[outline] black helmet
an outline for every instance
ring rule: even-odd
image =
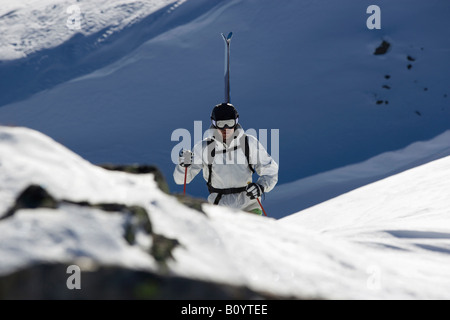
[[[223,103],[216,105],[212,111],[211,116],[212,124],[216,127],[221,129],[227,126],[231,128],[233,128],[237,125],[238,121],[239,115],[237,111],[233,105],[229,103]],[[231,125],[231,123],[227,121],[223,122],[223,120],[234,120],[233,125]],[[217,122],[220,121],[219,123]]]
[[[216,105],[212,111],[211,115],[211,119],[217,121],[217,120],[221,120],[238,119],[239,115],[237,111],[233,105],[229,103],[222,103],[217,105]]]

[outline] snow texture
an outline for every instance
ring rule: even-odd
[[[181,205],[175,197],[165,194],[158,189],[151,175],[137,175],[107,171],[89,163],[40,133],[29,129],[0,127],[0,205],[0,212],[5,213],[21,189],[32,183],[44,186],[59,199],[86,200],[95,203],[112,201],[143,206],[148,212],[155,232],[180,242],[169,265],[172,274],[221,283],[247,286],[252,289],[288,297],[339,299],[448,299],[450,290],[450,226],[448,222],[450,179],[450,157],[444,158],[374,183],[283,219],[277,220],[208,204],[203,205],[204,214]],[[130,268],[155,270],[156,262],[138,246],[129,246],[121,235],[122,220],[119,215],[112,217],[96,209],[80,209],[68,204],[54,209],[19,210],[15,215],[0,221],[0,254],[3,258],[0,267],[0,272],[4,274],[31,263],[89,259],[107,264],[125,265]]]
[[[0,216],[4,215],[24,188],[33,183],[42,186],[58,199],[94,202],[115,202],[146,207],[156,232],[181,241],[169,266],[175,275],[243,285],[254,289],[286,295],[340,299],[450,299],[449,157],[450,153],[450,43],[450,2],[445,0],[380,0],[381,30],[368,30],[366,25],[368,1],[257,0],[192,0],[90,1],[23,0],[0,2]],[[234,32],[231,47],[231,102],[237,107],[243,129],[255,129],[261,139],[260,129],[268,129],[267,148],[280,162],[280,183],[262,202],[270,218],[259,217],[217,206],[203,205],[207,216],[186,207],[158,189],[152,175],[134,175],[107,171],[96,165],[106,163],[147,163],[157,165],[167,178],[172,193],[183,190],[170,179],[175,164],[171,161],[181,141],[172,135],[176,129],[186,129],[193,137],[184,143],[192,146],[202,135],[194,135],[194,121],[201,121],[203,132],[208,128],[212,107],[223,101],[223,42],[220,33]],[[137,246],[129,246],[120,234],[121,216],[106,216],[100,209],[76,208],[68,204],[55,209],[19,210],[14,216],[0,221],[0,272],[4,274],[35,261],[63,261],[86,258],[136,268],[154,270],[157,263]],[[207,198],[205,182],[199,177],[186,188],[190,195]],[[373,53],[384,42],[391,44],[386,53],[377,56]],[[279,144],[271,140],[272,130],[279,130]],[[73,15],[79,18],[80,28],[73,28]]]
[[[4,61],[0,65],[0,84],[3,88],[0,97],[0,124],[31,127],[48,135],[93,163],[151,163],[159,166],[166,177],[171,176],[174,165],[172,157],[181,142],[192,147],[201,136],[194,136],[194,121],[202,121],[202,133],[209,127],[212,107],[224,100],[224,44],[220,34],[234,31],[231,46],[231,101],[238,109],[244,129],[255,129],[260,140],[259,129],[267,129],[268,152],[277,153],[280,167],[279,185],[315,180],[312,184],[321,184],[323,174],[361,163],[387,152],[400,151],[417,142],[430,140],[450,129],[449,51],[450,25],[450,2],[441,0],[423,1],[379,1],[382,21],[380,30],[369,30],[366,26],[368,3],[352,0],[329,3],[307,0],[287,0],[282,3],[269,0],[251,1],[109,1],[77,2],[81,10],[81,30],[70,30],[67,25],[66,3],[48,1],[11,1],[2,8],[4,24],[0,31],[6,34]],[[295,205],[285,207],[276,189],[266,197],[267,207],[273,217],[280,218],[365,184],[431,160],[427,153],[396,163],[395,156],[370,174],[356,175],[342,184],[330,186],[312,196],[300,197]],[[187,189],[189,194],[204,198],[209,194],[200,175]],[[177,128],[189,131],[192,139],[187,140],[171,136]],[[384,40],[391,44],[384,55],[374,55],[375,50]],[[439,156],[449,155],[450,142],[432,151]],[[272,129],[279,130],[279,148],[271,146]],[[182,191],[170,178],[168,182],[173,193]],[[11,43],[16,44],[13,55]]]

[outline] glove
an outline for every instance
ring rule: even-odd
[[[246,188],[247,196],[251,198],[249,199],[255,199],[260,197],[264,192],[264,188],[260,185],[256,183],[249,183]]]
[[[192,164],[194,153],[189,150],[185,150],[181,149],[179,153],[179,165],[183,167],[188,167]]]

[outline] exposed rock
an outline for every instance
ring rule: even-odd
[[[178,299],[223,299],[227,300],[236,299],[288,299],[292,297],[281,297],[262,292],[256,292],[244,286],[235,286],[227,284],[185,278],[172,275],[168,267],[167,260],[174,259],[173,250],[182,244],[176,239],[168,238],[161,234],[154,233],[148,213],[145,208],[117,203],[102,203],[92,204],[86,201],[79,202],[63,199],[59,200],[54,197],[42,187],[37,185],[30,185],[18,196],[14,205],[8,212],[7,217],[12,218],[16,211],[25,208],[48,208],[57,209],[68,205],[93,208],[107,212],[119,213],[125,215],[125,219],[123,236],[129,245],[136,245],[137,239],[137,232],[143,232],[151,238],[151,246],[145,249],[155,260],[160,267],[155,271],[142,271],[119,266],[100,265],[98,261],[91,262],[94,267],[86,268],[79,264],[80,272],[81,289],[68,289],[68,280],[71,275],[67,268],[72,265],[77,265],[77,260],[66,263],[51,263],[31,264],[13,272],[0,276],[0,299]],[[207,201],[183,195],[175,195],[178,200],[188,206],[202,212],[202,205]],[[141,170],[147,173],[148,169],[128,168],[124,170]]]
[[[374,55],[381,55],[386,54],[389,49],[391,45],[390,43],[384,40],[383,40],[381,44],[377,47],[374,53]]]
[[[80,265],[80,289],[69,289],[67,283],[71,273],[66,272],[69,265],[76,265],[76,261],[66,263],[33,265],[6,275],[0,276],[0,300],[22,300],[26,299],[39,300],[131,300],[143,299],[174,300],[197,299],[206,300],[210,299],[223,300],[288,299],[293,297],[282,297],[262,292],[256,292],[244,286],[234,286],[226,284],[185,278],[174,276],[165,276],[152,272],[129,269],[117,266],[97,266],[86,271]]]
[[[143,208],[139,206],[130,206],[132,207],[127,207],[129,211],[130,215],[129,219],[124,227],[124,237],[127,242],[131,245],[135,244],[136,237],[136,233],[140,230],[144,231],[146,234],[151,235],[152,233],[152,227],[147,211]]]
[[[45,189],[38,185],[31,185],[24,189],[21,193],[17,198],[14,205],[9,209],[5,215],[0,218],[0,220],[7,218],[13,215],[17,210],[22,209],[48,208],[57,208],[58,203]]]
[[[167,259],[174,259],[172,253],[173,249],[181,243],[176,239],[171,239],[159,234],[153,234],[153,242],[151,250],[151,253],[157,262],[161,263],[165,263]]]
[[[132,206],[116,203],[106,203],[92,204],[86,201],[82,201],[78,202],[70,200],[57,200],[52,196],[42,187],[35,185],[30,185],[18,197],[15,204],[2,219],[13,216],[16,211],[23,208],[30,208],[34,209],[41,208],[51,208],[55,209],[59,207],[63,204],[68,204],[83,207],[88,207],[98,209],[107,212],[118,212],[126,215],[126,221],[124,225],[124,231],[123,235],[125,240],[131,245],[136,244],[136,234],[141,231],[152,238],[152,246],[148,249],[148,253],[152,255],[155,260],[165,267],[166,259],[173,258],[172,251],[179,243],[177,239],[169,239],[161,235],[153,233],[152,226],[148,213],[145,208],[138,206]]]
[[[188,195],[179,194],[175,194],[175,196],[178,200],[178,201],[187,206],[202,213],[206,215],[207,214],[203,211],[202,206],[203,204],[208,203],[206,200],[199,198],[195,198]]]
[[[113,171],[119,171],[136,174],[146,174],[150,173],[154,174],[155,180],[158,186],[162,191],[166,193],[170,193],[169,187],[165,178],[161,171],[155,166],[149,165],[132,164],[128,165],[104,164],[99,166],[103,167],[102,168]]]

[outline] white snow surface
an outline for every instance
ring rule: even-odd
[[[238,109],[243,129],[267,129],[269,143],[272,129],[279,130],[278,156],[280,169],[279,185],[266,197],[267,210],[276,218],[281,218],[358,187],[431,160],[431,154],[419,153],[398,161],[393,152],[400,151],[415,143],[428,141],[450,130],[450,85],[449,74],[450,2],[446,0],[379,0],[382,22],[380,30],[368,30],[366,25],[368,1],[346,0],[330,2],[306,0],[249,0],[125,1],[29,1],[4,1],[0,23],[5,57],[0,64],[0,124],[30,127],[44,133],[93,163],[149,163],[157,165],[167,178],[172,175],[174,165],[171,155],[178,154],[176,147],[191,148],[199,137],[194,135],[194,121],[202,121],[204,132],[209,126],[212,107],[223,100],[223,70],[224,46],[220,33],[233,32],[231,48],[231,101]],[[374,168],[358,166],[369,172],[352,172],[340,183],[327,184],[322,189],[324,174],[335,179],[337,170],[360,164],[386,153],[392,153]],[[79,4],[82,14],[80,31],[67,28],[65,7]],[[187,188],[189,194],[205,198],[209,195],[204,181],[199,175]],[[295,183],[299,188],[296,196],[285,202],[285,185]],[[437,157],[449,155],[450,140],[431,152]],[[189,131],[192,139],[175,140],[172,135],[177,128]],[[385,55],[372,54],[384,39],[392,45]],[[168,179],[171,191],[180,192],[183,188]],[[272,155],[277,149],[267,148]]]
[[[157,188],[152,175],[136,175],[108,171],[90,163],[41,133],[26,128],[2,126],[0,130],[0,214],[6,212],[22,189],[32,183],[41,185],[59,199],[96,202],[117,202],[140,205],[147,209],[155,232],[181,241],[169,266],[173,274],[223,283],[246,285],[253,289],[298,298],[353,299],[450,299],[450,226],[449,222],[450,158],[443,158],[379,181],[283,219],[277,220],[211,205],[204,205],[205,215],[182,205],[172,196],[165,194]],[[0,272],[4,274],[35,261],[80,261],[88,259],[109,264],[124,265],[131,268],[155,270],[155,262],[138,246],[129,246],[122,237],[120,216],[107,214],[96,209],[80,208],[70,205],[63,205],[56,209],[20,210],[13,216],[0,221]]]
[[[184,1],[166,0],[139,1],[129,0],[98,0],[94,1],[80,0],[76,1],[70,0],[18,0],[14,1],[0,0],[0,61],[13,60],[25,57],[33,53],[60,45],[78,33],[88,36],[104,30],[97,40],[98,43],[105,41],[109,36],[138,21],[158,10],[167,6],[172,5],[168,10],[174,9]],[[80,23],[79,28],[75,28],[75,21]]]
[[[77,0],[0,0],[0,217],[6,212],[20,192],[31,183],[42,185],[56,198],[80,201],[138,204],[147,209],[156,232],[181,241],[169,266],[174,274],[235,284],[288,296],[336,299],[450,299],[450,214],[449,209],[450,127],[450,45],[450,2],[446,0],[380,0],[382,30],[366,29],[366,9],[373,2],[350,0],[331,2],[307,0],[140,0]],[[192,132],[194,120],[202,121],[204,131],[209,125],[210,110],[223,99],[223,44],[219,33],[233,31],[231,70],[231,101],[237,106],[244,129],[277,129],[280,133],[279,155],[280,183],[262,202],[270,218],[259,217],[221,207],[204,205],[207,216],[187,208],[157,188],[152,175],[136,175],[107,171],[93,164],[104,163],[151,163],[160,167],[174,193],[183,189],[170,179],[174,166],[170,156],[176,143],[170,135],[179,128]],[[137,246],[129,246],[122,237],[122,217],[93,209],[64,205],[57,209],[19,210],[14,216],[0,221],[0,273],[4,274],[35,261],[97,261],[141,269],[156,270],[155,261],[142,251],[151,240],[144,238]],[[68,6],[80,6],[81,30],[67,28]],[[188,194],[206,198],[208,192],[199,176],[187,188]],[[387,55],[375,56],[373,51],[384,39],[392,43]]]

